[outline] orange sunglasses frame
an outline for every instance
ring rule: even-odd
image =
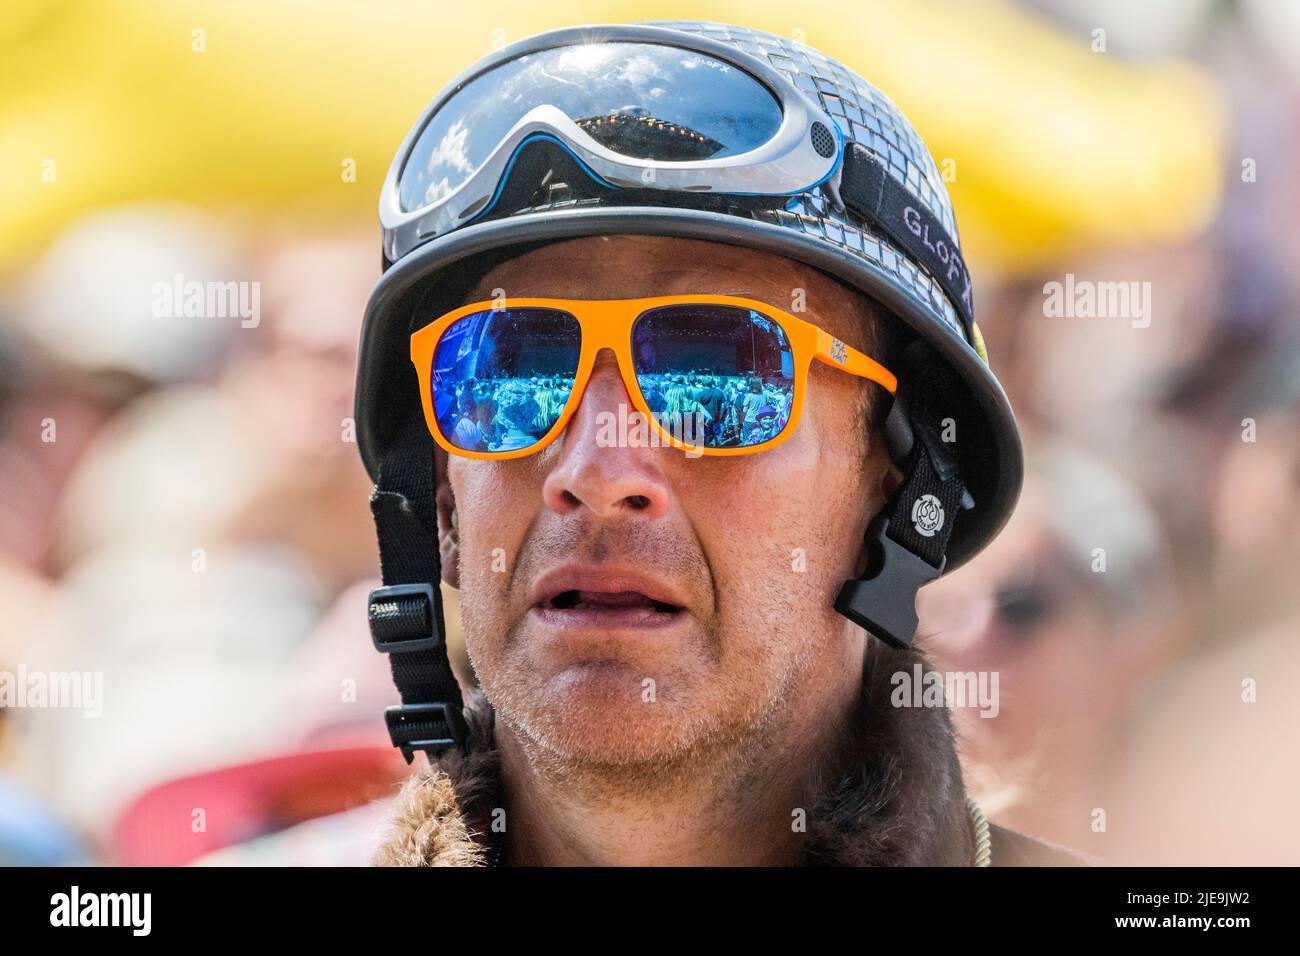
[[[792,434],[800,420],[811,361],[815,358],[832,367],[879,384],[892,394],[897,390],[897,378],[879,363],[814,325],[760,300],[728,295],[684,294],[631,299],[598,300],[532,297],[507,298],[473,303],[457,308],[410,335],[411,358],[419,378],[421,399],[426,422],[433,439],[449,454],[483,460],[501,460],[530,456],[548,447],[565,428],[580,403],[599,352],[607,348],[614,352],[624,385],[635,409],[644,415],[663,443],[692,454],[723,456],[753,454],[778,446]],[[760,444],[744,447],[711,448],[686,444],[660,425],[643,397],[635,375],[631,348],[633,323],[643,314],[658,307],[681,304],[725,304],[755,311],[782,327],[790,344],[793,358],[794,388],[789,420],[779,434]],[[578,364],[570,397],[553,427],[538,441],[523,448],[494,452],[467,451],[452,444],[441,432],[433,409],[432,368],[436,347],[444,332],[456,321],[474,313],[525,307],[539,307],[568,312],[579,322],[581,340]]]

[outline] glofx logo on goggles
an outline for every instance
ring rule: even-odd
[[[513,459],[542,451],[561,434],[580,403],[600,351],[613,351],[627,395],[660,443],[696,455],[726,456],[756,453],[778,446],[799,424],[812,359],[896,391],[897,378],[877,362],[814,325],[766,303],[744,297],[700,294],[617,300],[591,300],[527,297],[490,300],[459,307],[412,334],[410,342],[426,423],[437,444],[450,454],[477,459]]]
[[[745,195],[795,195],[813,190],[833,174],[842,156],[842,137],[833,119],[784,75],[765,61],[713,40],[648,25],[612,25],[559,29],[512,44],[454,79],[427,109],[398,151],[384,186],[379,207],[387,258],[394,262],[424,242],[469,223],[492,209],[521,145],[531,137],[544,136],[561,143],[598,183],[613,188],[646,188]]]

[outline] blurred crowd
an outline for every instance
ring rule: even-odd
[[[372,224],[304,233],[279,221],[161,201],[112,205],[79,217],[0,287],[0,672],[102,674],[102,707],[0,707],[0,863],[363,863],[381,834],[383,801],[406,769],[388,745],[380,713],[397,696],[365,630],[365,595],[378,579],[366,479],[350,421],[358,328],[379,259]],[[977,316],[1023,428],[1028,462],[1026,490],[1011,524],[982,557],[921,592],[921,642],[942,669],[998,673],[1001,704],[992,720],[970,707],[955,710],[969,786],[992,819],[1116,863],[1300,863],[1300,694],[1289,683],[1300,667],[1300,231],[1300,54],[1237,19],[1237,5],[1191,4],[1204,19],[1167,18],[1136,57],[1176,53],[1197,60],[1227,101],[1230,117],[1220,207],[1207,228],[1181,242],[1079,245],[1044,268],[996,272],[976,286]],[[771,428],[787,412],[789,395],[748,382],[701,377],[662,383],[664,409],[727,408],[730,429]],[[1088,280],[1150,282],[1151,321],[1049,315],[1044,287],[1069,273]],[[159,315],[159,282],[246,279],[261,289],[256,321]],[[450,407],[452,431],[493,447],[505,398],[473,396]],[[510,383],[534,406],[564,400],[555,382]],[[1039,2],[1039,11],[1074,29],[1066,4]],[[456,594],[446,592],[454,636]]]
[[[92,859],[187,860],[229,841],[275,830],[386,792],[396,772],[379,715],[396,697],[383,660],[365,638],[365,597],[376,569],[366,478],[350,436],[358,322],[374,278],[374,242],[348,235],[285,243],[180,206],[121,207],[88,217],[70,228],[21,282],[6,307],[0,438],[0,586],[6,595],[0,667],[49,672],[102,672],[104,703],[97,717],[74,708],[0,710],[0,781],[40,795],[74,835],[75,852]],[[132,821],[132,803],[187,773],[318,750],[344,765],[323,776],[319,754],[276,794],[251,795],[244,832],[213,832],[228,785],[199,781],[173,805],[140,807],[147,826]],[[247,276],[262,288],[260,320],[158,317],[152,309],[157,278],[177,276]],[[190,818],[195,808],[207,808],[214,821]],[[38,843],[14,854],[51,852]]]

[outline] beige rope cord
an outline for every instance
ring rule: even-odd
[[[975,841],[975,867],[989,867],[991,863],[991,841],[988,822],[978,804],[968,796],[966,802],[970,819],[972,824]]]

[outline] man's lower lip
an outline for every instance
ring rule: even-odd
[[[579,609],[561,609],[548,606],[536,606],[530,612],[542,625],[559,630],[578,631],[650,630],[671,626],[685,617],[685,611],[661,612],[648,607],[614,607]]]

